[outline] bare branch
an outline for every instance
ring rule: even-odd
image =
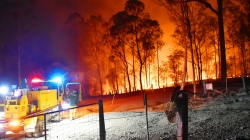
[[[213,8],[211,4],[206,1],[202,0],[187,0],[182,2],[192,2],[193,1],[203,4],[213,12],[217,15],[218,15],[218,11]]]

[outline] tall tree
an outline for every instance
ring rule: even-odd
[[[160,80],[163,82],[163,87],[164,87],[168,86],[168,82],[167,84],[168,80],[168,76],[169,78],[168,74],[170,70],[168,66],[168,65],[167,61],[163,61],[162,63],[161,61],[161,64],[158,71],[159,71]]]
[[[162,41],[157,41],[156,46],[157,56],[156,54],[157,60],[157,80],[158,88],[160,88],[160,68],[159,55],[159,51],[164,44],[164,42]]]
[[[175,23],[176,25],[176,31],[174,35],[175,39],[177,37],[180,39],[176,39],[179,46],[184,47],[184,58],[183,73],[181,89],[185,89],[184,88],[187,72],[187,60],[188,56],[187,55],[189,49],[191,56],[192,71],[193,77],[194,93],[196,93],[195,75],[194,68],[194,60],[192,54],[193,56],[193,41],[192,37],[191,24],[189,11],[189,7],[187,3],[180,3],[176,4],[175,2],[171,3],[172,2],[166,3],[164,3],[164,5],[167,9],[169,13],[171,21]]]
[[[241,67],[241,70],[240,75],[242,75],[246,76],[249,72],[248,70],[250,65],[249,61],[250,59],[249,55],[248,55],[250,51],[250,35],[249,37],[250,31],[250,9],[249,11],[250,5],[250,1],[246,0],[245,1],[239,0],[228,0],[225,5],[226,11],[226,17],[228,17],[226,21],[227,23],[227,32],[228,34],[227,39],[229,44],[233,50],[234,53],[228,54],[235,58],[239,57],[238,58],[238,61],[240,65],[236,67]],[[234,56],[235,50],[239,52],[237,56],[238,57]]]
[[[108,64],[109,60],[110,50],[109,46],[105,46],[105,42],[104,41],[103,42],[104,36],[107,32],[108,27],[108,23],[104,20],[103,20],[101,16],[91,16],[90,19],[85,22],[84,27],[82,41],[82,49],[87,52],[87,56],[84,56],[84,59],[90,63],[93,63],[95,67],[94,67],[96,71],[98,76],[99,86],[99,91],[100,95],[103,95],[104,89],[103,90],[103,85],[107,82],[105,81],[105,77],[108,72],[109,68]]]
[[[134,80],[134,87],[135,85],[135,62],[138,62],[139,68],[139,75],[140,89],[143,90],[142,77],[143,67],[144,69],[146,65],[150,58],[155,55],[155,52],[157,44],[161,39],[163,33],[157,21],[150,19],[149,14],[144,12],[145,8],[145,6],[141,1],[137,0],[128,0],[125,6],[125,10],[118,13],[114,16],[113,21],[114,24],[112,28],[111,28],[116,35],[115,36],[113,36],[120,40],[117,42],[121,44],[119,45],[124,45],[123,47],[124,49],[125,45],[129,47],[130,49],[130,54],[132,57],[132,65]],[[127,60],[123,62],[129,61],[128,57],[122,57],[126,59]],[[119,53],[121,54],[125,54],[124,51],[123,53]],[[157,46],[160,47],[162,46]],[[124,56],[126,55],[121,55]]]
[[[184,52],[180,50],[174,50],[173,53],[172,53],[168,56],[167,57],[168,59],[167,64],[169,68],[170,76],[172,79],[173,82],[174,80],[174,85],[178,85],[179,83],[180,78],[182,73],[184,72],[180,70],[180,66],[183,64],[184,54],[183,56]]]
[[[133,38],[132,38],[134,42],[134,46],[132,48],[135,53],[134,52],[135,57],[139,64],[139,71],[140,87],[141,91],[143,90],[142,79],[142,71],[143,67],[150,58],[151,56],[155,54],[156,46],[158,38],[160,38],[162,33],[161,30],[159,23],[155,20],[150,19],[150,18],[149,14],[145,13],[144,14],[145,7],[143,3],[141,1],[137,0],[129,0],[126,2],[125,11],[130,15],[131,19],[131,20],[127,22],[128,24],[129,31]]]
[[[113,24],[110,29],[110,33],[111,37],[112,38],[114,43],[112,46],[112,54],[118,58],[121,62],[123,68],[124,66],[124,71],[125,75],[123,76],[127,77],[128,87],[129,92],[131,92],[131,85],[129,73],[129,52],[127,51],[131,42],[130,37],[131,36],[127,35],[128,30],[126,27],[126,22],[123,21],[129,20],[129,16],[126,12],[122,11],[123,12],[118,12],[117,14],[113,15],[111,19],[110,19],[113,23]],[[126,83],[125,81],[124,83]]]
[[[226,76],[227,78],[226,72],[227,74],[226,65],[226,56],[225,41],[224,32],[223,15],[223,4],[222,0],[217,0],[218,10],[214,9],[210,3],[206,1],[202,0],[169,0],[171,1],[165,0],[157,0],[157,2],[158,4],[166,7],[167,9],[166,5],[168,5],[170,3],[184,3],[193,2],[197,2],[204,5],[208,8],[214,13],[217,15],[218,19],[219,38],[220,39],[219,44],[220,42],[220,53],[221,65],[221,69],[220,73],[221,73],[222,84],[225,85],[226,83]]]

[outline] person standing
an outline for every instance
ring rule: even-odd
[[[70,103],[70,108],[75,108],[74,109],[70,109],[70,119],[73,120],[76,118],[76,108],[73,107],[76,107],[77,105],[79,100],[78,97],[77,92],[74,88],[73,92],[68,95],[69,105]]]

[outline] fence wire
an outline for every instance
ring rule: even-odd
[[[22,140],[72,140],[84,140],[99,139],[100,136],[99,131],[99,121],[98,108],[98,104],[91,104],[93,105],[89,105],[80,107],[76,107],[76,118],[73,120],[70,119],[70,113],[72,109],[66,110],[64,111],[51,113],[41,114],[41,116],[37,116],[37,118],[43,119],[45,114],[46,118],[46,122],[42,120],[40,126],[42,130],[42,135],[39,137],[27,137],[27,134],[26,134],[22,131],[18,133],[8,132],[6,134],[4,138],[0,138],[0,140],[11,140],[15,139]],[[61,118],[60,120],[55,119],[48,119],[51,118],[60,114]],[[36,123],[35,122],[34,120],[34,126]]]
[[[99,136],[99,119],[97,113],[90,113],[87,107],[76,108],[76,118],[73,120],[70,119],[70,112],[71,110],[61,112],[62,117],[62,121],[58,123],[54,122],[50,122],[46,123],[47,128],[46,126],[47,139],[50,140],[68,140],[66,139],[75,140],[88,140],[91,138],[98,138]]]

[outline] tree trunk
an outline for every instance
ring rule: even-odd
[[[227,72],[226,61],[226,57],[225,40],[224,33],[223,16],[223,4],[222,0],[217,0],[218,8],[218,16],[219,32],[220,47],[221,57],[220,55],[221,59],[221,71],[222,85],[226,85]]]
[[[132,51],[133,67],[133,78],[134,86],[134,90],[136,87],[136,83],[135,70],[135,64],[134,60],[135,62],[134,57],[134,47]]]
[[[123,77],[124,83],[124,93],[128,92],[127,91],[126,82],[126,71],[124,71],[124,79]]]
[[[144,66],[145,72],[145,77],[146,87],[148,87],[148,75],[147,77],[148,74],[147,69],[147,65],[146,62]]]
[[[184,36],[184,43],[185,47],[184,58],[184,64],[183,71],[182,84],[180,90],[184,90],[185,85],[185,81],[187,72],[187,43],[185,35]],[[187,2],[186,4],[182,4],[180,5],[183,12],[182,13],[183,18],[185,18],[185,11],[188,9],[182,9],[186,7],[183,5],[187,5]],[[186,30],[185,26],[186,26],[184,23],[183,28],[183,29],[184,34]]]
[[[126,70],[127,78],[129,86],[129,92],[131,92],[131,84],[129,74],[128,67],[126,65]]]
[[[241,52],[242,64],[244,65],[240,65],[244,68],[242,68],[243,72],[240,74],[246,76],[246,66],[245,53],[245,45],[244,41],[245,43],[244,38],[243,36],[240,43],[241,48],[240,46],[241,50],[240,48]]]
[[[201,54],[202,53],[199,54],[198,67],[197,65],[198,69],[197,72],[198,70],[198,78],[200,82],[203,78],[202,74],[203,68],[202,61],[203,63],[201,56],[202,58]]]
[[[158,52],[159,54],[158,49],[158,44],[157,46],[157,78],[158,88],[160,88],[159,77],[159,55]]]
[[[139,71],[140,79],[140,87],[142,93],[143,91],[142,78],[142,65],[140,65],[140,73]]]
[[[150,70],[150,61],[149,64],[149,73],[148,71],[149,75],[148,77],[149,79],[149,85],[151,85],[151,81]]]
[[[115,74],[116,86],[116,90],[119,91],[118,82],[118,76],[116,67],[116,63],[115,66]]]
[[[186,27],[187,25],[188,37],[190,42],[191,52],[192,66],[193,83],[193,91],[196,95],[196,84],[195,75],[194,60],[194,56],[193,52],[194,53],[192,44],[192,40],[191,27],[189,18],[188,9],[188,5],[189,4],[185,3],[185,7],[186,19],[187,22],[186,25],[187,23]]]
[[[98,69],[98,72],[100,85],[100,91],[101,89],[100,93],[101,91],[100,95],[103,95],[102,82],[101,73],[99,63],[98,61],[98,67],[97,65]]]
[[[237,69],[236,62],[236,57],[234,47],[234,42],[233,45],[233,50],[234,64],[234,77],[236,77],[236,67]]]
[[[215,78],[217,79],[218,74],[217,71],[218,67],[217,69],[217,58],[216,60],[217,56],[217,52],[216,49],[217,51],[216,46],[214,41],[214,54],[215,52],[214,57],[215,61],[214,59],[215,67]]]
[[[194,44],[196,55],[197,62],[198,76],[198,78],[199,82],[202,78],[201,77],[201,67],[200,69],[201,62],[200,64],[201,60],[200,62],[200,56],[199,58],[200,51],[198,47],[198,45],[196,45],[195,40],[196,40],[195,36],[196,38],[195,34],[195,32],[193,36],[194,36],[193,39],[194,37],[193,41],[194,39]]]

